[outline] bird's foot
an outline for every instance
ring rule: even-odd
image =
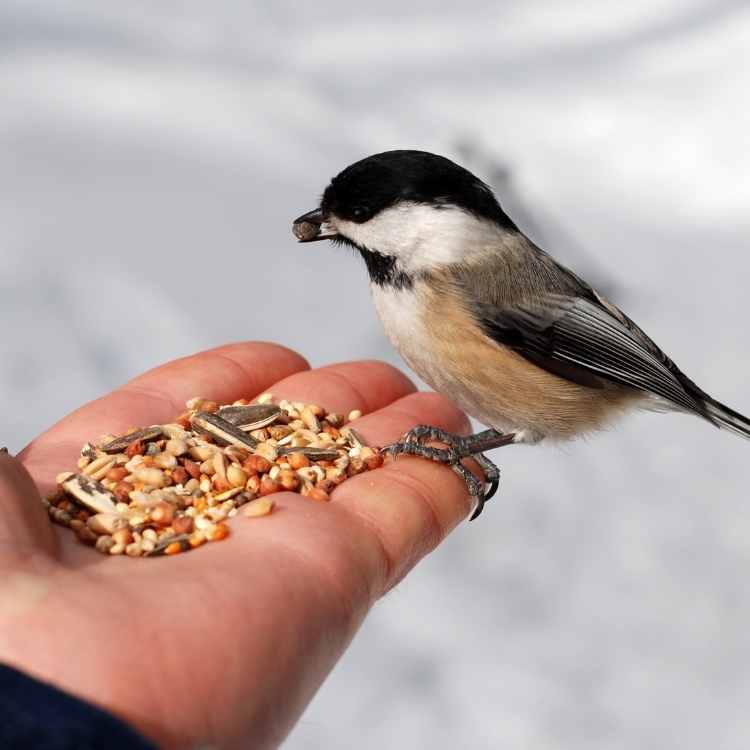
[[[470,436],[457,435],[438,428],[426,425],[418,425],[405,434],[401,441],[384,447],[381,452],[394,458],[399,455],[413,455],[423,457],[447,465],[465,481],[470,494],[477,499],[477,506],[470,520],[477,518],[481,513],[485,504],[496,492],[499,486],[500,472],[497,466],[481,452],[512,443],[514,436],[500,433],[494,430],[489,430]],[[470,457],[477,461],[485,476],[485,482],[481,482],[474,474],[461,463],[462,459]],[[447,448],[438,448],[426,445],[430,441],[438,441],[445,444]],[[489,488],[485,492],[485,484],[489,484]]]

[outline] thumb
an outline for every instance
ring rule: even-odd
[[[8,453],[6,449],[0,449],[0,554],[4,562],[9,562],[14,558],[26,557],[30,553],[40,553],[53,554],[56,545],[54,532],[41,501],[39,492],[31,477],[20,461]]]

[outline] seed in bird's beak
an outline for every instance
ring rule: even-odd
[[[337,233],[328,223],[328,217],[322,209],[318,208],[308,212],[297,218],[293,223],[293,232],[296,238],[301,242],[309,242],[337,238]]]
[[[311,241],[321,232],[321,226],[308,222],[302,221],[304,222],[294,223],[292,228],[295,237],[300,241]]]

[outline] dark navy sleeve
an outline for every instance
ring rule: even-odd
[[[0,749],[5,750],[98,750],[102,748],[109,750],[156,750],[156,747],[139,735],[127,725],[105,711],[70,695],[48,684],[32,678],[8,666],[0,665]]]

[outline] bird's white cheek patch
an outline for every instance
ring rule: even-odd
[[[338,232],[360,246],[398,259],[400,267],[408,273],[421,271],[437,266],[459,262],[499,240],[499,228],[491,222],[478,218],[455,206],[445,205],[439,206],[407,202],[385,209],[369,220],[361,224],[333,217],[332,221]]]

